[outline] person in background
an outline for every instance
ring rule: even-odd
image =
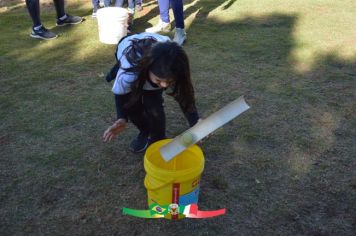
[[[182,47],[174,42],[170,41],[168,37],[157,34],[149,33],[141,33],[129,36],[123,39],[118,45],[116,56],[117,63],[107,77],[107,81],[115,80],[112,90],[115,96],[115,100],[117,115],[117,120],[104,132],[103,137],[104,142],[109,142],[126,128],[129,119],[138,129],[139,133],[135,139],[130,143],[130,150],[134,152],[142,152],[152,143],[162,139],[166,138],[166,119],[163,104],[164,100],[162,94],[164,91],[178,102],[191,128],[198,122],[199,116],[195,104],[194,91],[191,80],[189,61],[187,56]]]
[[[40,5],[39,0],[26,0],[26,5],[29,13],[32,19],[33,23],[32,31],[30,35],[31,37],[36,38],[48,40],[57,38],[59,36],[58,35],[50,31],[46,28],[43,25],[40,18]],[[57,20],[56,25],[58,26],[62,26],[72,24],[78,24],[82,22],[84,18],[77,16],[72,16],[68,14],[65,13],[64,6],[64,0],[54,0],[54,3],[57,15]]]
[[[173,11],[175,22],[175,35],[173,41],[177,42],[179,45],[183,45],[183,44],[186,40],[187,36],[184,27],[184,19],[183,4],[183,0],[158,0],[158,2],[160,13],[160,19],[157,25],[154,26],[145,30],[147,32],[153,33],[164,32],[169,32],[170,28],[170,21],[169,12],[170,4],[171,4]]]
[[[128,13],[128,33],[131,33],[133,24],[134,16],[135,12],[135,8],[136,0],[127,0],[128,2],[128,9],[127,7]],[[124,1],[125,0],[116,0],[115,5],[117,7],[123,7]]]
[[[97,11],[100,7],[100,0],[92,0],[93,9],[92,18],[96,18],[97,16]],[[109,7],[111,2],[110,0],[106,0],[102,1],[104,2],[104,7]]]

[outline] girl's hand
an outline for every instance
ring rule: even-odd
[[[103,141],[105,142],[109,142],[117,135],[125,129],[127,125],[127,123],[125,119],[118,119],[115,123],[106,130],[103,135]]]

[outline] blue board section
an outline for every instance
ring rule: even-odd
[[[183,205],[196,204],[198,203],[199,187],[198,185],[193,191],[184,195],[181,195],[179,198],[179,205]]]

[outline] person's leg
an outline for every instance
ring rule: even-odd
[[[58,19],[65,16],[64,4],[64,0],[53,0],[54,2],[55,7],[57,15],[57,17]]]
[[[162,95],[162,90],[157,91],[157,90],[153,91],[144,91],[143,98],[143,103],[145,114],[147,118],[148,122],[150,139],[150,143],[152,143],[162,139],[166,138],[166,119],[163,104],[164,101]]]
[[[138,12],[143,10],[142,4],[142,0],[135,0],[135,10],[138,11]]]
[[[170,0],[158,0],[158,2],[160,13],[160,19],[165,23],[169,23],[170,21],[169,12],[170,4]]]
[[[97,11],[100,7],[100,1],[98,0],[92,0],[93,10],[92,17],[95,18],[97,17]]]
[[[170,21],[169,14],[170,0],[158,0],[158,2],[160,13],[160,19],[158,24],[152,27],[145,30],[147,32],[152,33],[165,32],[169,32],[170,30]]]
[[[134,104],[127,108],[127,107],[124,106],[129,102],[131,98],[131,94],[126,94],[128,95],[115,95],[115,99],[116,107],[120,107],[124,110],[123,111],[127,116],[130,121],[137,127],[141,134],[142,133],[143,133],[148,136],[149,132],[149,126],[146,118],[144,113],[144,109],[141,98]],[[119,112],[117,108],[117,115],[119,116],[120,110]]]
[[[123,7],[123,0],[116,0],[115,5],[117,7]]]
[[[134,12],[135,8],[135,0],[128,0],[128,9],[132,12]]]
[[[39,0],[26,0],[26,5],[29,12],[31,18],[33,22],[33,27],[41,26],[40,13],[40,7]]]
[[[184,29],[184,20],[183,5],[183,1],[181,0],[171,0],[172,8],[175,20],[175,27],[178,28]]]
[[[138,128],[139,132],[136,138],[131,141],[130,146],[130,150],[136,153],[144,151],[148,147],[149,126],[148,121],[143,108],[142,99],[140,99],[134,104],[127,108],[125,105],[129,102],[131,98],[131,93],[126,95],[115,95],[115,101],[117,110],[117,114],[118,118],[123,116],[119,114],[122,113],[120,109],[122,109],[123,113],[127,115],[127,118]]]
[[[78,24],[82,22],[83,20],[83,18],[78,16],[72,16],[68,14],[65,13],[64,6],[64,0],[53,0],[54,2],[57,14],[57,21],[56,25],[59,26]]]
[[[56,34],[46,29],[42,24],[40,18],[40,5],[39,0],[26,0],[26,5],[28,9],[30,15],[33,22],[32,31],[30,35],[33,38],[43,39],[48,40],[57,38]]]
[[[104,0],[104,7],[109,7],[111,2],[111,0]]]
[[[184,29],[184,18],[183,5],[183,1],[181,0],[171,0],[172,6],[173,11],[175,20],[175,35],[173,39],[173,41],[174,41],[180,45],[184,45],[183,44],[186,40],[186,33]]]
[[[92,0],[93,10],[93,12],[95,12],[99,9],[100,5],[99,4],[99,0]]]

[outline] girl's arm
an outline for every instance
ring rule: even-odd
[[[103,141],[106,142],[110,142],[114,137],[120,133],[126,128],[127,124],[127,119],[128,121],[127,115],[124,108],[124,104],[128,101],[130,95],[126,94],[124,95],[115,95],[115,102],[117,114],[117,119],[114,123],[114,124],[107,128],[103,135]]]
[[[115,103],[117,115],[117,119],[125,119],[126,121],[128,120],[127,115],[124,108],[124,104],[126,104],[128,102],[129,98],[129,94],[121,95],[119,95],[115,94]]]
[[[105,131],[103,135],[103,141],[105,142],[109,142],[117,135],[125,129],[127,125],[127,123],[125,119],[119,119]]]
[[[196,107],[195,104],[193,104],[187,109],[185,111],[180,103],[181,110],[183,111],[184,115],[188,122],[190,127],[194,126],[198,121],[199,119],[199,115]]]

